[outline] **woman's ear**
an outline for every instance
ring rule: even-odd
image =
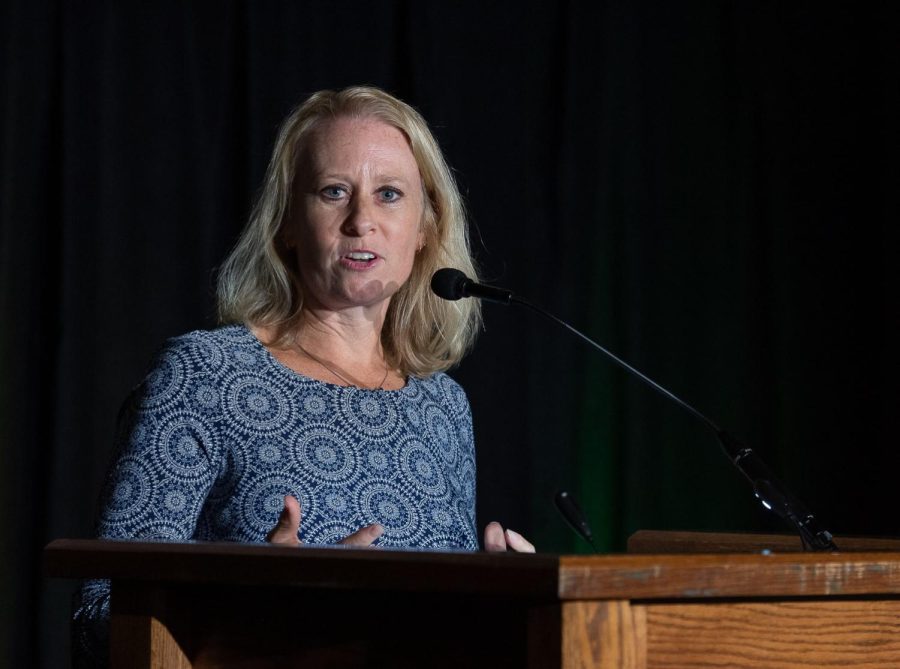
[[[427,244],[427,232],[429,228],[429,225],[433,225],[434,217],[433,209],[430,200],[426,200],[425,209],[419,223],[416,248],[417,253],[423,250]]]

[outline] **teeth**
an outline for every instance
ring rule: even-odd
[[[368,252],[353,252],[346,254],[349,259],[361,261],[366,261],[375,259],[375,254]]]

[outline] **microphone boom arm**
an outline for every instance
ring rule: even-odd
[[[772,472],[759,456],[750,448],[743,445],[731,435],[717,426],[714,422],[692,406],[630,365],[572,326],[549,312],[510,293],[506,304],[515,304],[526,307],[565,328],[599,351],[615,364],[642,381],[654,390],[672,401],[705,424],[714,433],[727,457],[752,485],[754,495],[764,507],[779,516],[799,534],[804,550],[823,551],[838,551],[830,531],[820,527],[812,513],[787,488]]]

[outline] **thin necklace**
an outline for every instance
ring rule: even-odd
[[[390,369],[385,364],[385,373],[378,385],[370,388],[365,386],[360,386],[359,384],[348,379],[342,374],[321,359],[305,349],[296,339],[292,339],[297,348],[307,356],[348,385],[348,386],[370,390],[383,390]]]

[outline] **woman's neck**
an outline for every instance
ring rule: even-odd
[[[297,326],[290,334],[291,340],[314,354],[322,356],[339,364],[343,363],[360,368],[375,368],[384,369],[385,357],[381,336],[384,319],[383,315],[368,315],[361,312],[350,313],[329,311],[304,310]]]
[[[305,310],[297,325],[281,337],[271,328],[260,327],[252,328],[253,332],[275,358],[285,366],[305,376],[334,384],[373,389],[398,389],[405,385],[406,379],[387,362],[381,339],[381,322],[374,322],[368,318],[360,318],[358,314],[348,314],[330,311]]]

